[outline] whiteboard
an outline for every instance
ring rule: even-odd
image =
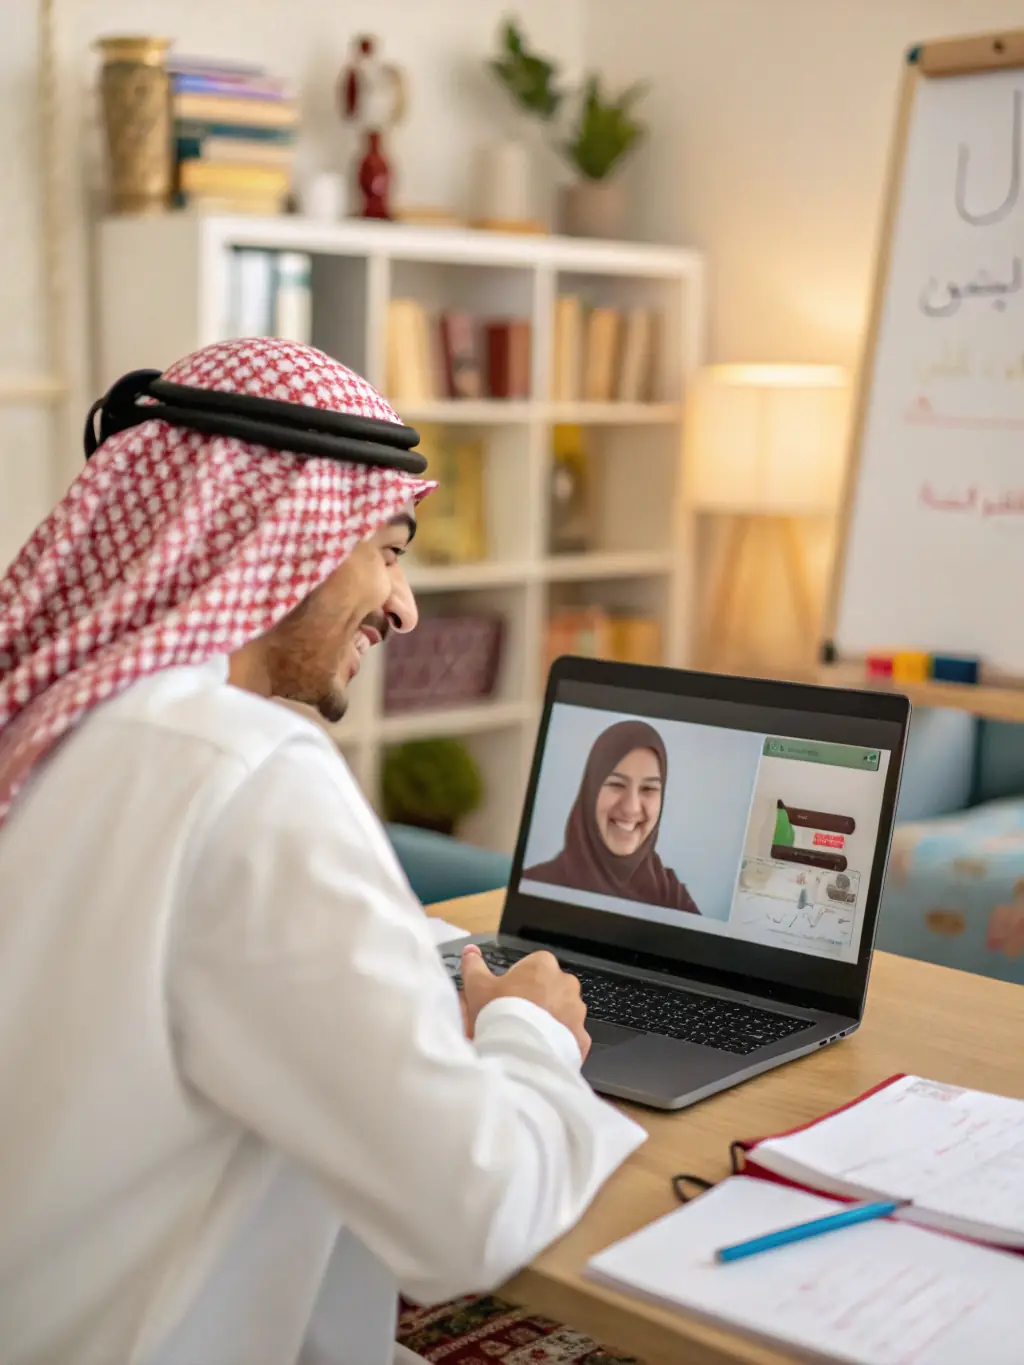
[[[977,655],[993,670],[1024,675],[1024,107],[1024,70],[915,79],[872,355],[865,366],[862,422],[854,466],[844,545],[837,567],[832,641],[840,658],[896,648]]]

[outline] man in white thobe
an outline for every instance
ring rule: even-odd
[[[587,1042],[578,985],[543,954],[494,979],[477,954],[465,960],[465,1017],[384,831],[325,732],[272,697],[292,698],[338,720],[363,655],[391,631],[412,629],[417,614],[400,566],[427,483],[391,466],[315,456],[299,436],[265,445],[137,414],[102,442],[68,495],[27,544],[0,586],[0,1365],[384,1365],[399,1290],[424,1303],[497,1286],[577,1220],[601,1184],[642,1139],[642,1130],[597,1099],[579,1074]],[[211,346],[173,367],[162,378],[189,391],[244,395],[399,427],[396,415],[366,382],[318,352],[289,342],[251,341]]]

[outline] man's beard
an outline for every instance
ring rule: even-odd
[[[348,687],[352,680],[348,680],[345,684],[338,683],[336,674],[328,687],[316,701],[315,706],[321,718],[330,724],[338,724],[346,714],[349,704]],[[382,611],[369,613],[360,624],[360,631],[365,625],[376,631],[382,644],[386,639],[391,629],[390,618]],[[360,657],[366,658],[366,653]]]
[[[316,709],[321,718],[330,724],[336,724],[342,720],[347,711],[349,702],[347,691],[335,683],[330,692],[324,694],[316,703]]]

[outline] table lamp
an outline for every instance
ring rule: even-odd
[[[819,365],[731,365],[712,365],[698,373],[687,400],[687,486],[690,505],[697,513],[721,515],[731,519],[722,566],[708,619],[706,645],[722,644],[729,630],[742,571],[753,540],[758,540],[762,556],[780,555],[799,627],[813,633],[816,624],[813,597],[808,585],[798,520],[834,516],[841,491],[849,397],[847,373],[839,367]]]

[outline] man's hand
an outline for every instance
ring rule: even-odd
[[[586,1007],[581,998],[579,981],[562,970],[554,956],[547,952],[537,952],[519,961],[503,975],[495,976],[490,970],[476,945],[468,945],[462,952],[464,1015],[467,1021],[467,1033],[472,1036],[478,1014],[491,1001],[500,998],[518,998],[528,1000],[545,1010],[571,1031],[585,1061],[592,1042],[585,1029]]]

